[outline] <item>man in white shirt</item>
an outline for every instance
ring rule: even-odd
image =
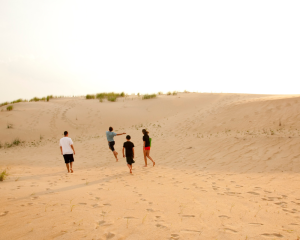
[[[73,146],[73,142],[71,138],[68,137],[68,133],[66,130],[64,133],[64,137],[60,139],[60,146],[61,154],[63,155],[66,165],[68,172],[69,173],[73,173],[72,165],[74,161],[73,152],[75,156],[75,150]],[[70,167],[69,165],[70,163]]]

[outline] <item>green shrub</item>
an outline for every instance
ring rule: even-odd
[[[0,106],[0,107],[10,104],[7,102],[3,102],[5,103],[1,103]]]
[[[8,110],[6,111],[10,111],[13,110],[13,106],[11,105],[9,107],[8,105],[6,109]]]
[[[109,95],[107,98],[108,101],[115,102],[117,98],[117,97],[113,95]]]
[[[114,102],[118,99],[117,98],[121,97],[125,97],[125,93],[124,92],[120,93],[116,93],[112,92],[108,93],[103,92],[105,93],[100,93],[96,94],[95,98],[99,99],[100,102],[103,102],[103,99],[108,99],[106,100]]]
[[[0,175],[0,181],[4,181],[8,175],[6,171],[7,170],[5,170],[1,172]]]
[[[16,146],[20,145],[21,143],[20,139],[18,138],[17,138],[13,140],[12,144]]]
[[[46,98],[47,102],[49,102],[49,100],[53,98],[53,95],[48,95]]]
[[[95,99],[95,95],[93,95],[87,94],[86,97],[86,99]]]
[[[145,96],[144,94],[142,99],[147,99],[156,98],[156,94],[145,94]]]
[[[20,139],[18,138],[14,139],[11,143],[6,142],[4,146],[3,147],[7,148],[11,148],[11,147],[20,145],[21,143]]]
[[[36,97],[35,97],[31,99],[30,98],[30,102],[34,102],[32,101],[36,102],[41,100],[40,99]]]
[[[177,95],[177,91],[173,91],[172,95]]]
[[[13,146],[12,143],[10,143],[6,142],[4,146],[5,148],[9,148]]]
[[[167,91],[167,95],[171,95],[173,94],[169,91],[168,93]]]
[[[96,95],[97,100],[98,99],[102,99],[106,98],[106,93],[99,93],[97,94]]]
[[[22,102],[25,100],[19,99],[16,100],[12,101],[11,104]]]
[[[158,95],[162,95],[164,93],[160,91],[159,93],[158,91]]]

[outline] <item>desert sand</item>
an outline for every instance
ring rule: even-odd
[[[96,100],[87,100],[82,97],[52,99],[48,102],[25,102],[14,104],[14,110],[9,112],[3,106],[0,110],[0,143],[4,144],[18,138],[23,142],[20,146],[0,149],[0,172],[7,168],[8,178],[0,184],[0,239],[126,239],[130,240],[189,239],[300,239],[300,95],[268,95],[197,93],[180,93],[174,96],[160,95],[156,99],[143,100],[135,95],[120,99],[116,102],[100,102]],[[117,163],[108,147],[105,133],[111,125],[116,133],[126,132],[131,135],[136,154],[132,176],[121,153],[125,135],[116,137],[116,149],[120,155]],[[59,149],[59,140],[67,129],[76,149],[74,173],[68,173]],[[156,162],[156,166],[143,167],[142,128],[148,128],[152,141],[151,155]]]

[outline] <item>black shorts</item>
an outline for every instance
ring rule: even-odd
[[[126,157],[127,164],[132,165],[134,162],[135,164],[135,162],[132,157]]]
[[[67,164],[71,162],[74,162],[74,159],[73,154],[67,154],[63,155],[66,165]]]
[[[114,147],[115,143],[115,141],[110,142],[108,144],[110,149],[114,152],[115,151]]]

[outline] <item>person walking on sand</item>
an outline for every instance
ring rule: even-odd
[[[68,172],[69,173],[73,173],[73,169],[72,168],[74,160],[73,153],[75,156],[75,150],[74,148],[72,139],[68,137],[68,131],[65,131],[64,133],[64,137],[60,139],[60,146],[61,154],[63,155]]]
[[[144,135],[143,138],[143,151],[144,155],[145,165],[144,167],[147,167],[147,158],[148,158],[152,161],[153,165],[154,166],[155,166],[155,162],[154,161],[150,156],[149,153],[150,155],[150,143],[149,134],[148,136],[149,132],[145,129],[142,130],[142,131]]]
[[[129,140],[131,139],[130,135],[127,135],[126,138],[127,141],[123,143],[123,148],[122,153],[123,151],[123,157],[125,158],[124,150],[126,150],[126,157],[127,165],[129,169],[131,174],[132,174],[132,164],[135,163],[134,158],[134,144]]]
[[[115,151],[114,146],[115,145],[114,136],[117,136],[122,135],[127,133],[123,133],[119,134],[113,132],[113,128],[111,127],[109,127],[109,131],[106,131],[107,140],[108,142],[109,148],[113,153],[116,159],[116,162],[118,162],[118,158],[117,157],[118,153]]]

